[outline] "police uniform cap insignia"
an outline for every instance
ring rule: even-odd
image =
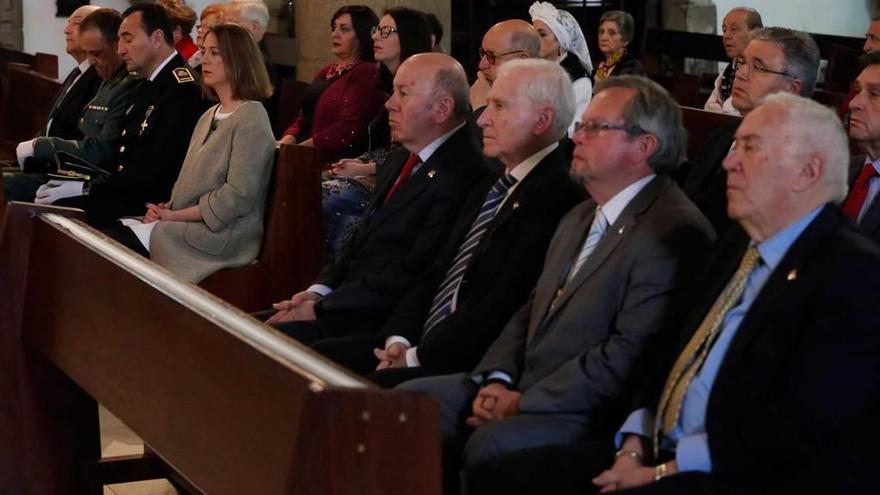
[[[184,67],[180,67],[173,70],[173,75],[178,83],[183,83],[196,81],[189,69]]]

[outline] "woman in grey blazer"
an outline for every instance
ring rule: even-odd
[[[272,87],[258,48],[247,31],[237,25],[221,24],[212,28],[205,38],[202,63],[203,87],[206,96],[220,101],[202,116],[195,127],[184,163],[168,203],[150,204],[143,223],[157,222],[151,233],[149,243],[150,258],[190,281],[197,282],[221,268],[246,265],[256,258],[261,247],[265,204],[274,156],[275,143],[269,119],[260,101],[272,94]]]

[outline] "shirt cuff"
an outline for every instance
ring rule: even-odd
[[[333,292],[333,289],[327,286],[320,284],[313,284],[306,289],[307,292],[312,292],[317,294],[322,297],[326,297],[328,295]]]
[[[508,385],[513,385],[513,380],[511,376],[506,372],[500,370],[496,370],[488,373],[486,377],[486,381],[493,380],[500,380],[504,382]]]
[[[633,434],[648,438],[653,437],[654,419],[654,415],[646,408],[641,408],[631,413],[616,434],[614,439],[616,448],[620,449],[624,439],[628,435]]]
[[[420,362],[417,353],[417,347],[412,347],[407,350],[405,355],[407,367],[413,368],[420,367]]]
[[[403,344],[407,349],[411,348],[412,346],[408,339],[398,335],[393,335],[386,338],[385,343],[385,349],[388,349],[392,344],[397,343]]]
[[[689,471],[693,471],[709,473],[712,469],[712,463],[708,443],[708,438],[706,433],[699,433],[680,438],[677,443],[676,450],[676,462],[678,471],[682,472]]]

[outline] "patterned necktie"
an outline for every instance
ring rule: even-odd
[[[849,217],[854,221],[858,221],[858,218],[869,191],[870,180],[878,174],[872,162],[867,162],[863,167],[852,189],[844,202],[842,209],[843,213]]]
[[[488,229],[489,225],[495,217],[500,206],[508,191],[517,181],[512,175],[506,174],[499,178],[488,193],[464,241],[459,247],[457,254],[443,281],[434,297],[428,318],[423,328],[423,336],[453,312],[453,304],[467,267],[481,238]]]
[[[732,62],[728,64],[723,73],[719,87],[719,93],[721,97],[721,101],[723,102],[731,96],[733,84],[735,76],[735,70],[734,65]]]
[[[55,116],[65,96],[81,73],[82,73],[79,67],[75,67],[69,74],[64,81],[62,86],[59,92],[56,96],[50,108],[49,116],[48,120],[52,120]],[[48,133],[48,122],[44,132],[44,133]]]
[[[760,256],[756,247],[752,244],[744,255],[737,270],[722,292],[716,300],[707,315],[677,359],[668,377],[657,409],[658,414],[654,437],[655,451],[659,448],[659,434],[661,426],[664,434],[669,435],[677,424],[683,401],[690,383],[699,370],[721,329],[725,316],[741,299],[748,277],[760,262]]]
[[[387,194],[383,203],[387,203],[395,192],[406,183],[416,165],[421,162],[419,155],[411,153],[401,170],[401,171],[397,179]]]

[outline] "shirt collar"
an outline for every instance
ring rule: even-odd
[[[816,208],[793,223],[781,230],[777,232],[764,241],[757,244],[757,248],[763,262],[766,265],[772,270],[774,270],[794,242],[803,232],[806,228],[816,217],[825,205]]]
[[[870,156],[866,156],[865,163],[865,165],[869,164],[869,163],[873,165],[873,166],[879,175],[880,173],[880,157],[876,160],[871,160]]]
[[[602,212],[610,225],[614,224],[622,212],[635,196],[652,180],[657,176],[654,174],[650,174],[634,182],[618,193],[603,205],[600,205]]]
[[[435,151],[453,135],[457,131],[465,125],[467,121],[464,121],[430,143],[417,153],[422,163],[425,163]]]
[[[520,183],[544,158],[555,150],[558,146],[558,142],[554,142],[535,153],[512,168],[509,173]]]
[[[89,59],[87,57],[84,61],[77,65],[81,73],[85,73],[91,66],[92,65]]]
[[[148,79],[152,82],[155,80],[158,75],[171,60],[177,55],[177,51],[172,51],[172,53],[154,70]]]

